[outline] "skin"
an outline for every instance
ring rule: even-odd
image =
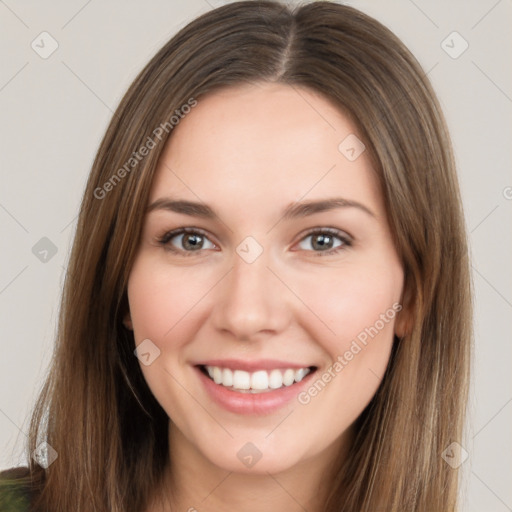
[[[351,162],[337,149],[341,141],[358,130],[334,105],[314,92],[279,84],[257,84],[229,87],[206,97],[176,126],[162,156],[151,189],[149,205],[158,198],[169,197],[207,203],[218,217],[209,219],[158,209],[146,215],[139,249],[128,281],[129,311],[124,324],[134,331],[136,344],[148,338],[162,351],[152,364],[140,366],[151,390],[170,418],[169,436],[171,460],[164,493],[173,495],[172,504],[176,509],[268,511],[320,510],[332,464],[344,456],[354,436],[352,425],[375,394],[388,362],[394,334],[403,335],[403,314],[391,320],[306,406],[294,400],[273,414],[242,415],[227,411],[210,399],[191,364],[212,358],[279,359],[316,366],[319,378],[348,349],[355,338],[402,298],[403,270],[392,240],[381,193],[366,151]],[[355,207],[343,207],[285,220],[282,209],[297,201],[309,201],[340,197],[363,204],[372,214]],[[178,252],[168,250],[156,241],[166,232],[184,226],[198,228],[206,233],[201,250],[188,252],[179,234],[169,242]],[[339,252],[327,254],[315,244],[320,236],[308,236],[308,229],[335,228],[352,243],[346,246],[336,237],[331,240]],[[250,265],[237,254],[236,248],[249,235],[263,247],[263,253]],[[245,468],[236,454],[247,441],[256,445],[263,457],[251,468]],[[171,503],[159,505],[154,501],[148,510],[171,510]]]

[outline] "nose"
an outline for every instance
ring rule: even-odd
[[[255,261],[249,264],[235,253],[233,259],[233,268],[218,286],[211,318],[215,328],[221,331],[228,332],[238,341],[250,341],[265,335],[274,335],[285,330],[292,320],[292,306],[290,294],[276,276],[274,269],[270,270],[268,260],[265,252]]]

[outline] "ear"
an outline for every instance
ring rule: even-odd
[[[130,330],[133,330],[133,326],[131,318],[130,312],[128,311],[125,316],[123,320],[123,324],[125,327],[126,328]]]
[[[411,291],[411,286],[404,286],[404,290],[402,293],[401,301],[402,309],[398,313],[396,317],[394,326],[395,334],[398,338],[402,338],[412,333],[414,322],[414,299]]]

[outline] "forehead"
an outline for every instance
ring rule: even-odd
[[[236,198],[254,207],[262,206],[250,201],[254,198],[264,199],[267,206],[293,202],[307,195],[307,199],[344,194],[355,200],[370,201],[378,211],[380,201],[376,178],[365,151],[355,161],[350,161],[339,149],[340,143],[350,136],[357,136],[356,126],[328,100],[314,91],[289,85],[264,83],[229,87],[198,100],[198,105],[175,127],[159,162],[151,193],[151,201],[166,194],[178,194],[192,200],[202,199],[208,202],[221,204]]]

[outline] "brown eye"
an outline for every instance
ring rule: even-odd
[[[175,252],[181,252],[186,253],[197,252],[203,249],[211,249],[216,247],[204,234],[196,230],[188,229],[186,230],[182,228],[182,229],[172,231],[165,234],[157,241],[168,249]]]
[[[322,229],[310,233],[302,239],[298,247],[303,250],[321,253],[326,253],[331,254],[343,249],[351,245],[351,239],[341,231],[330,229]]]
[[[185,233],[187,234],[179,235],[181,239],[181,246],[187,250],[196,250],[201,249],[204,242],[204,238],[202,235]]]

